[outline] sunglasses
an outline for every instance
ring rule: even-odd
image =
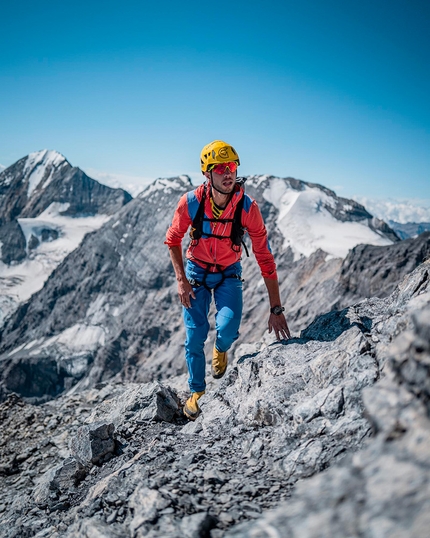
[[[209,167],[207,171],[214,171],[217,175],[222,175],[226,173],[227,169],[232,173],[236,171],[238,166],[239,165],[235,162],[227,162],[225,163],[215,164]]]

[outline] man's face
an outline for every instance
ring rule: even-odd
[[[228,167],[223,174],[218,174],[212,169],[212,180],[214,188],[220,193],[227,195],[232,193],[235,187],[237,171],[231,173]],[[211,179],[211,172],[205,172],[205,176],[209,179]]]

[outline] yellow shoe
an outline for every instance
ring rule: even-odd
[[[195,420],[199,415],[201,411],[198,405],[198,399],[206,392],[204,391],[200,392],[193,392],[190,397],[186,402],[183,409],[184,414],[191,420]]]
[[[219,352],[214,345],[213,352],[212,367],[211,372],[213,377],[216,379],[222,378],[227,368],[228,361],[227,352]]]

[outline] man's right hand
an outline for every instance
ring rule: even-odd
[[[189,281],[185,279],[178,281],[178,294],[182,305],[186,308],[191,308],[191,301],[190,297],[196,299],[193,289]]]

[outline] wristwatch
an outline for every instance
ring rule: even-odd
[[[270,312],[275,315],[279,315],[286,310],[285,309],[285,308],[279,305],[276,305],[270,309]]]

